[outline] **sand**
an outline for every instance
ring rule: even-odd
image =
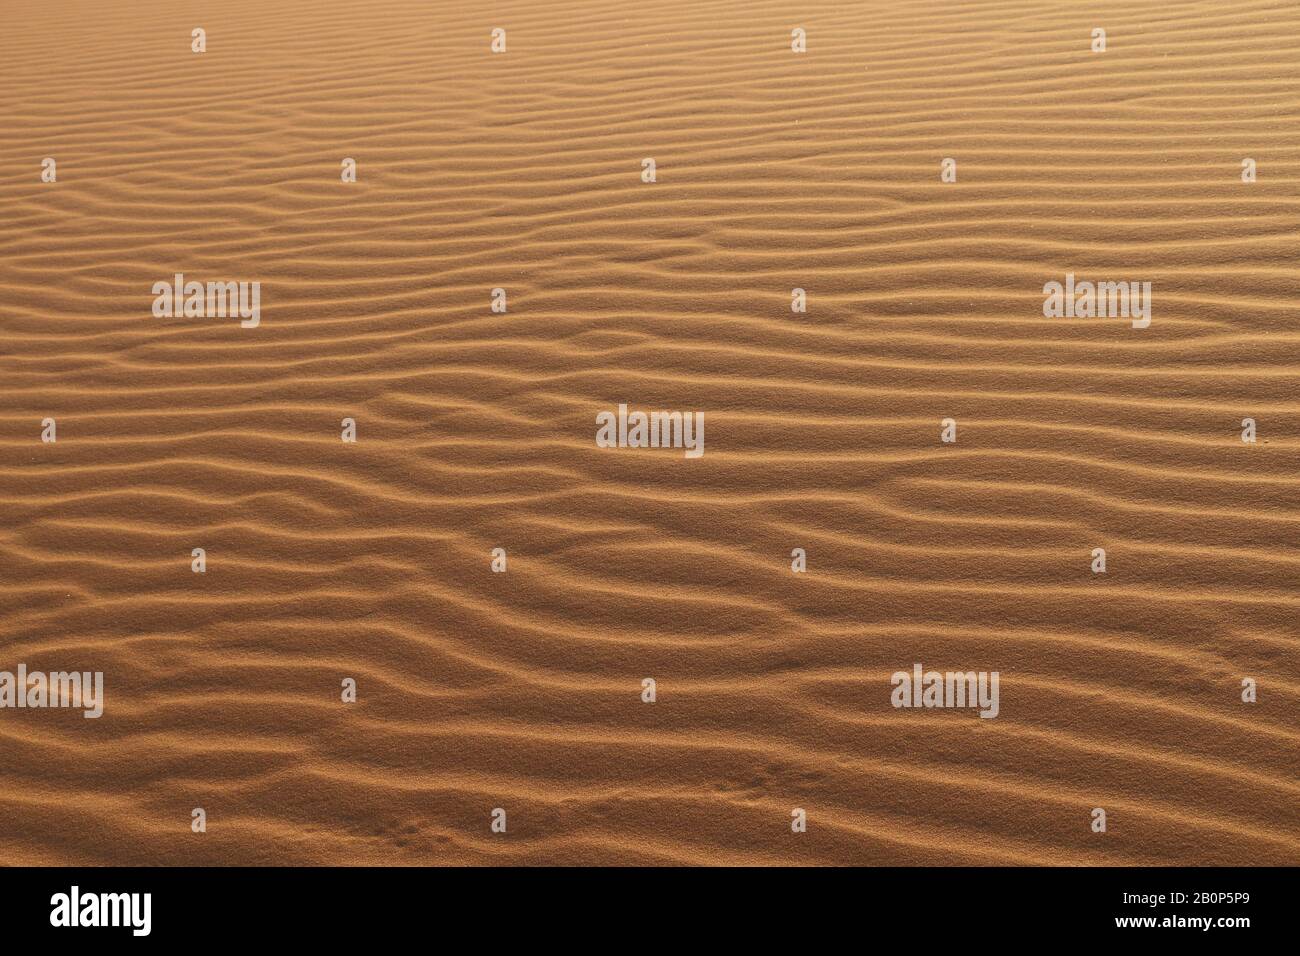
[[[477,2],[141,2],[28,5],[0,30],[0,669],[103,671],[106,712],[0,709],[0,861],[10,864],[1293,864],[1300,860],[1300,425],[1297,243],[1300,233],[1300,10],[1285,0],[1075,3]],[[618,406],[706,412],[706,454],[595,446],[595,415]],[[1001,674],[1000,713],[891,707],[890,675],[914,665]],[[1152,282],[1152,321],[1043,317],[1043,284],[1064,277]],[[152,285],[186,278],[261,282],[261,321],[151,316]],[[490,52],[492,28],[507,29],[506,53]],[[957,182],[940,182],[942,159],[957,159]],[[807,53],[791,52],[792,28],[807,30]]]

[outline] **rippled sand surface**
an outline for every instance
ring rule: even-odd
[[[142,2],[28,5],[0,35],[0,670],[103,670],[107,707],[98,721],[71,710],[0,709],[0,859],[7,863],[1293,864],[1300,860],[1300,327],[1300,7],[1276,0],[1151,3],[615,2]],[[706,454],[595,447],[595,414],[619,405],[706,412]],[[913,666],[1000,672],[1000,713],[891,707],[890,674]],[[151,316],[152,285],[179,272],[195,280],[261,281],[261,322]],[[1043,318],[1043,284],[1071,272],[1083,279],[1152,282],[1152,320]],[[342,158],[356,158],[358,182],[340,182]],[[41,183],[42,158],[57,159],[57,183]],[[957,182],[940,182],[941,159],[957,159]],[[807,833],[791,833],[791,809],[807,810]],[[1092,808],[1108,811],[1107,833],[1090,831]],[[494,27],[507,29],[507,52],[489,52]],[[1258,183],[1241,182],[1242,158],[1258,162]],[[943,418],[958,422],[957,443],[939,441]],[[192,28],[207,30],[207,52],[191,53]],[[807,53],[791,53],[793,28],[807,30]]]

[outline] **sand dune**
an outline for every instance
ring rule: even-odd
[[[0,709],[0,861],[7,863],[1293,864],[1300,861],[1300,324],[1300,9],[1282,0],[1075,4],[976,0],[935,4],[726,2],[178,3],[37,4],[0,31],[0,635],[0,669],[104,671],[106,712]],[[595,414],[618,405],[706,412],[706,454],[595,446]],[[890,674],[913,666],[1001,673],[1001,713],[892,707]],[[1151,282],[1153,323],[1043,317],[1043,284],[1066,276]],[[154,318],[151,287],[174,276],[262,283],[259,327],[227,317]],[[357,183],[340,182],[342,158],[357,159]],[[507,29],[506,53],[489,51],[492,28]],[[807,810],[807,833],[791,833],[791,809]],[[42,158],[57,159],[57,183],[41,182]],[[943,418],[957,420],[957,443],[939,441]],[[792,28],[807,30],[807,53],[790,51]],[[506,834],[488,828],[495,807],[508,810]],[[1092,808],[1107,810],[1107,833],[1091,832]]]

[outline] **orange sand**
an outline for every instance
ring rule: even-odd
[[[141,2],[26,5],[0,33],[0,668],[104,670],[106,713],[0,709],[0,862],[19,864],[454,863],[1293,864],[1300,860],[1300,397],[1300,123],[1300,8],[1285,0],[1075,4],[974,0],[965,3],[513,2]],[[619,404],[707,412],[706,455],[596,448],[594,414]],[[914,663],[1001,673],[1001,715],[891,708],[889,674]],[[1140,332],[1122,320],[1042,318],[1042,284],[1066,274],[1154,283],[1153,324]],[[150,316],[151,285],[174,275],[262,282],[262,322]],[[491,288],[508,289],[508,314],[489,311]],[[958,159],[958,182],[939,183],[941,158]],[[340,183],[341,158],[357,158],[359,182]],[[939,443],[943,417],[959,421],[958,443]],[[488,831],[493,807],[508,809],[507,834]],[[808,313],[791,313],[791,288],[808,289]],[[1258,420],[1259,442],[1240,442],[1241,418]],[[1108,573],[1090,573],[1092,548],[1107,548]],[[1108,833],[1090,832],[1091,808],[1108,810]],[[505,55],[487,49],[495,26],[509,31]],[[1240,701],[1242,677],[1259,681],[1258,703]],[[191,833],[191,808],[206,808],[209,832]],[[208,52],[190,53],[192,27],[207,29]],[[58,443],[40,443],[42,418],[57,419]],[[808,30],[808,53],[789,51],[794,26]],[[1088,51],[1093,26],[1109,33],[1104,55]],[[1259,182],[1240,182],[1242,157],[1258,161]],[[793,807],[807,809],[808,833],[790,833]],[[359,442],[340,442],[342,418],[357,419]],[[342,678],[357,679],[359,702],[340,702]],[[207,574],[190,573],[193,547],[207,549]],[[790,573],[794,547],[808,550],[808,573]],[[58,183],[39,181],[45,156],[57,158]],[[656,158],[658,183],[640,182],[642,158]],[[642,677],[658,680],[656,703],[640,702]],[[490,572],[494,547],[507,549],[508,572]]]

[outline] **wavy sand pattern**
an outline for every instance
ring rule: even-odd
[[[1047,3],[507,2],[142,2],[30,5],[0,31],[0,397],[0,668],[104,670],[106,714],[0,709],[0,860],[9,863],[1035,863],[1296,863],[1300,858],[1300,324],[1300,9],[1292,2]],[[707,412],[705,457],[594,446],[594,414],[617,404]],[[1001,672],[1001,715],[891,708],[889,674],[913,664]],[[1042,317],[1042,283],[1066,274],[1154,283],[1153,323]],[[262,323],[150,316],[151,284],[174,275],[262,282]],[[940,158],[958,158],[958,183],[939,183]],[[955,446],[938,441],[943,417],[960,422]],[[343,156],[358,159],[359,182],[339,182]],[[808,809],[808,833],[790,833],[792,807]],[[207,548],[208,573],[190,573],[191,548]],[[487,49],[495,26],[509,30],[506,55]],[[1091,808],[1108,809],[1108,833],[1090,832]],[[495,286],[508,289],[509,313],[488,310]],[[1090,573],[1092,548],[1108,549],[1108,573]],[[808,549],[808,573],[790,573],[793,547]],[[794,286],[809,290],[807,315],[789,309]],[[508,549],[508,573],[489,571],[493,547]],[[359,703],[338,700],[345,676],[358,680]],[[42,418],[58,420],[58,443],[40,443]],[[793,26],[808,30],[808,53],[790,52]],[[1089,52],[1092,27],[1106,27],[1109,50]],[[640,182],[641,158],[657,159],[658,183]],[[508,834],[487,827],[496,806],[508,808]],[[207,29],[208,52],[190,53],[192,27]],[[1241,158],[1258,161],[1259,182],[1241,183]],[[639,701],[644,676],[658,679],[658,702]],[[39,181],[45,156],[58,159],[58,183]],[[1244,676],[1259,681],[1258,703],[1240,701]],[[190,809],[202,806],[209,832],[190,833]],[[1260,423],[1256,445],[1238,437],[1246,416]],[[339,441],[349,415],[360,441]]]

